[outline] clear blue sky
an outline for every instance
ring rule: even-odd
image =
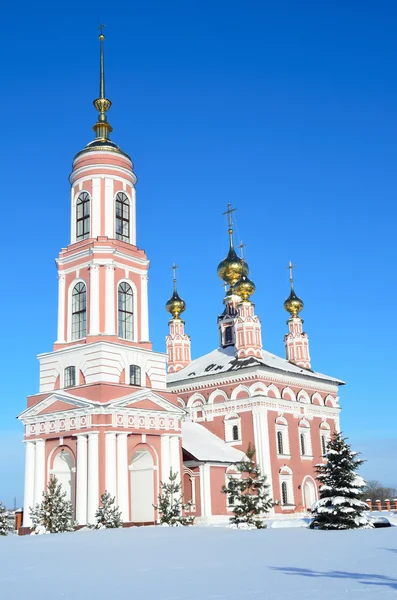
[[[282,356],[286,316],[282,304],[288,292],[287,262],[292,259],[296,265],[296,291],[305,300],[305,328],[309,335],[313,368],[344,379],[348,384],[341,391],[342,429],[368,461],[363,475],[397,486],[396,456],[395,321],[397,80],[397,4],[392,1],[274,1],[175,0],[171,2],[70,2],[59,5],[21,1],[3,10],[1,39],[2,117],[1,171],[2,175],[2,397],[0,413],[0,500],[22,503],[23,475],[22,427],[14,417],[24,409],[27,395],[38,391],[38,364],[34,355],[51,349],[56,335],[57,281],[54,259],[69,242],[69,175],[74,154],[91,140],[95,114],[92,102],[98,91],[98,24],[106,23],[107,94],[114,104],[109,114],[114,139],[133,159],[138,180],[138,243],[150,257],[150,327],[155,349],[163,350],[168,321],[164,306],[172,287],[170,267],[174,260],[179,264],[179,289],[188,306],[185,316],[194,358],[217,346],[216,316],[222,309],[222,288],[215,269],[228,248],[223,212],[229,200],[236,208],[238,236],[247,244],[246,255],[257,290],[254,298],[266,349]]]

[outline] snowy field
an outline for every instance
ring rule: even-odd
[[[89,531],[52,535],[0,538],[0,600],[57,600],[118,599],[157,600],[308,600],[336,600],[342,598],[353,600],[395,599],[397,595],[397,527],[371,530],[326,532],[297,528],[282,528],[248,531],[209,527],[176,528],[149,527],[117,530]]]

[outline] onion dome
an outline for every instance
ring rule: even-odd
[[[256,288],[254,283],[246,276],[248,275],[243,275],[237,282],[234,286],[233,290],[237,295],[241,297],[244,302],[249,301],[250,296],[254,293]]]
[[[230,244],[229,251],[227,257],[219,263],[217,270],[218,276],[232,287],[242,276],[247,276],[249,271],[248,265],[242,258],[238,256],[234,249],[233,242],[233,230],[229,228]]]
[[[185,301],[178,295],[176,285],[176,270],[178,267],[174,262],[172,269],[174,272],[174,278],[173,280],[174,288],[172,297],[168,300],[165,306],[166,310],[172,315],[173,319],[179,319],[180,314],[184,312],[186,308]]]
[[[292,318],[297,317],[299,313],[303,310],[304,304],[302,300],[295,294],[293,282],[292,270],[294,266],[290,260],[288,268],[290,272],[290,287],[291,289],[290,294],[284,303],[284,307],[287,312],[289,312]]]

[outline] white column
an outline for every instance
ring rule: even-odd
[[[27,527],[31,526],[30,510],[34,505],[34,489],[35,467],[35,442],[31,441],[27,441],[25,444],[25,470],[24,493],[24,503],[23,526]]]
[[[141,275],[141,301],[140,305],[141,315],[140,338],[140,341],[149,341],[149,329],[148,306],[148,275]]]
[[[58,278],[58,319],[57,342],[65,342],[65,275],[59,273]]]
[[[201,511],[201,516],[206,517],[211,516],[212,512],[211,503],[211,493],[210,470],[210,464],[204,464],[199,466],[200,478],[200,489]]]
[[[105,485],[106,489],[112,496],[117,497],[117,482],[116,477],[117,473],[116,456],[116,434],[113,432],[109,432],[105,434],[106,442],[105,473],[106,481]]]
[[[106,264],[105,271],[105,334],[110,335],[116,335],[115,310],[115,266],[112,264]]]
[[[171,460],[170,455],[170,436],[166,435],[162,435],[161,438],[161,481],[164,483],[168,483],[170,475]]]
[[[177,436],[170,436],[170,451],[171,467],[173,472],[178,474],[177,481],[179,484],[181,480],[181,476],[180,469],[181,471],[180,456],[180,438]]]
[[[254,458],[260,468],[262,474],[267,476],[267,482],[269,485],[269,489],[268,489],[270,497],[273,497],[272,472],[270,458],[270,448],[268,422],[268,414],[266,408],[262,407],[253,407],[252,416],[253,420],[254,442],[256,454]]]
[[[89,335],[99,335],[99,286],[99,265],[95,264],[90,264],[90,288],[89,292],[90,302],[90,326]]]
[[[92,182],[92,199],[91,204],[92,208],[91,219],[91,224],[92,230],[91,237],[95,238],[101,235],[100,227],[101,223],[101,177],[93,177]]]
[[[76,501],[76,519],[79,525],[87,525],[87,468],[88,464],[87,449],[87,436],[84,434],[77,434],[77,478]]]
[[[136,245],[136,192],[134,186],[132,189],[132,198],[130,210],[130,242],[132,245]]]
[[[42,439],[40,439],[35,442],[36,449],[35,453],[35,457],[34,496],[34,504],[41,503],[43,496],[43,492],[45,489],[45,441]]]
[[[129,505],[128,482],[128,456],[127,441],[128,433],[118,433],[117,436],[117,499],[119,508],[122,514],[122,521],[129,521]]]
[[[110,178],[105,178],[105,235],[109,238],[115,238],[115,227],[114,225],[115,217],[114,186],[114,180]]]
[[[95,522],[95,513],[99,504],[99,464],[98,455],[99,445],[98,441],[99,433],[96,432],[88,434],[88,494],[87,521],[90,525]]]

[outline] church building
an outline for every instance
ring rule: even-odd
[[[28,397],[27,408],[18,418],[23,422],[26,452],[24,506],[24,526],[31,526],[30,508],[40,501],[51,476],[56,476],[74,507],[75,519],[81,525],[92,523],[102,493],[106,490],[115,497],[125,524],[156,523],[159,515],[153,505],[157,502],[161,481],[168,482],[171,468],[183,484],[184,500],[189,501],[196,523],[225,523],[233,510],[221,488],[236,474],[235,463],[241,460],[250,442],[256,449],[255,460],[269,480],[274,516],[304,511],[318,498],[314,466],[321,461],[332,430],[339,430],[338,388],[344,382],[311,370],[308,336],[299,315],[304,305],[295,293],[290,263],[290,293],[284,305],[289,315],[284,341],[285,359],[274,355],[262,348],[261,324],[251,299],[256,287],[249,277],[248,263],[234,251],[232,208],[227,209],[230,247],[227,257],[218,265],[218,274],[225,284],[224,312],[218,317],[219,347],[192,361],[191,342],[181,317],[186,305],[177,292],[175,273],[173,293],[165,308],[171,315],[165,353],[153,350],[149,334],[148,293],[149,262],[144,251],[136,245],[136,178],[131,158],[109,138],[112,130],[106,115],[112,103],[105,96],[103,37],[100,33],[100,93],[94,104],[98,114],[94,128],[95,138],[74,157],[70,183],[71,244],[62,249],[57,260],[58,278],[58,310],[57,337],[52,351],[40,355],[40,392]]]

